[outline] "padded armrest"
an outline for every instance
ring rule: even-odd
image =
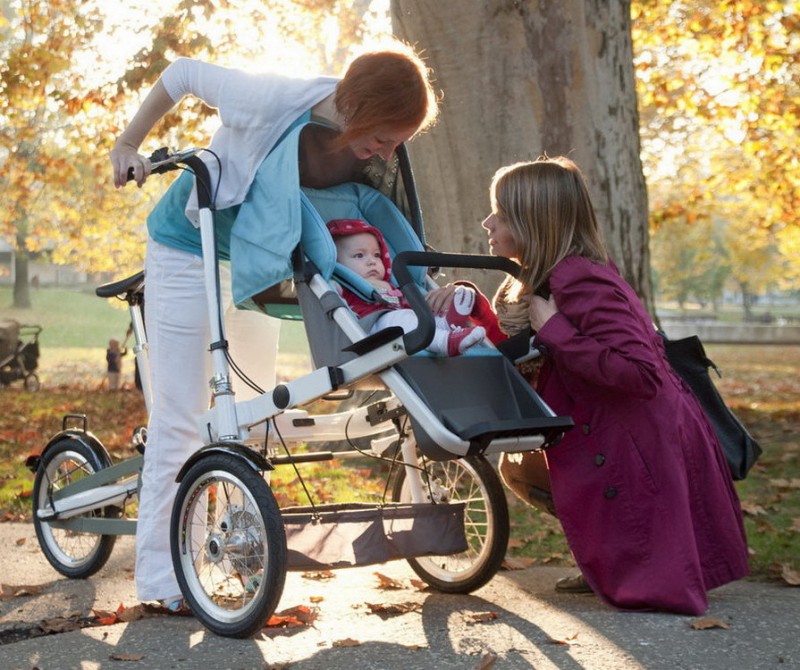
[[[391,341],[402,337],[404,333],[401,327],[397,326],[392,326],[376,332],[366,337],[351,344],[343,349],[343,351],[354,353],[359,356],[363,355],[378,348]]]

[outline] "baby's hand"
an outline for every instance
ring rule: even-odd
[[[456,287],[456,284],[449,284],[445,286],[431,290],[425,297],[428,304],[431,310],[434,315],[444,315],[448,310],[452,302]]]

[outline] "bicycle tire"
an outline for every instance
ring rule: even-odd
[[[286,538],[280,511],[271,490],[261,474],[241,458],[228,454],[215,453],[199,459],[184,476],[175,499],[171,521],[171,545],[173,564],[181,591],[194,616],[213,633],[226,637],[247,638],[263,628],[277,606],[283,591],[287,567]]]
[[[468,549],[460,554],[444,556],[427,556],[406,559],[414,572],[429,585],[444,593],[469,593],[486,584],[498,571],[505,557],[509,538],[509,518],[507,501],[500,478],[489,462],[482,456],[469,456],[459,460],[424,462],[423,487],[429,502],[465,502],[464,520]],[[393,499],[398,502],[411,502],[405,468],[401,468],[393,487]]]
[[[69,578],[82,579],[93,575],[105,565],[116,542],[116,536],[53,528],[50,523],[40,518],[38,512],[50,508],[49,500],[52,492],[101,470],[111,465],[105,452],[94,448],[74,438],[65,437],[46,450],[36,471],[33,490],[33,522],[38,541],[47,560],[58,572]],[[119,509],[110,507],[82,515],[91,517],[119,516]]]

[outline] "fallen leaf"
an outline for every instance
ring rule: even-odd
[[[333,579],[335,576],[334,572],[329,570],[322,570],[318,571],[311,571],[302,573],[302,577],[307,579],[318,580],[322,581],[323,580]]]
[[[338,640],[333,641],[332,647],[350,647],[361,646],[362,642],[349,638]]]
[[[753,503],[742,502],[741,507],[744,514],[751,516],[756,516],[767,515],[767,511],[761,506]]]
[[[117,621],[125,623],[140,620],[151,615],[146,610],[143,605],[138,605],[128,608],[127,608],[121,603],[116,612]]]
[[[759,517],[755,519],[755,523],[759,532],[773,533],[777,532],[775,527],[768,521],[763,518]]]
[[[42,631],[48,634],[55,633],[69,632],[81,629],[81,625],[75,619],[60,617],[56,617],[56,618],[44,620],[38,624]]]
[[[319,603],[324,601],[324,597],[322,596],[309,596],[309,601],[314,604]]]
[[[384,590],[401,590],[405,588],[403,584],[399,581],[383,574],[375,571],[374,575],[378,578],[379,582],[378,588]]]
[[[497,655],[491,652],[486,652],[481,658],[474,670],[490,670],[495,667],[495,662],[497,659]]]
[[[550,644],[564,645],[569,646],[569,642],[565,640],[558,639],[550,637],[548,637],[547,642]]]
[[[101,610],[91,610],[96,618],[95,625],[99,626],[108,625],[112,625],[117,623],[117,618],[115,613],[107,611]]]
[[[16,544],[17,546],[21,546],[25,544],[27,542],[27,538],[23,537],[20,538],[16,540]]]
[[[0,600],[7,600],[24,596],[39,595],[45,587],[42,585],[21,585],[15,586],[3,584],[0,584]]]
[[[365,606],[374,614],[394,616],[408,613],[419,610],[421,607],[421,603],[410,601],[402,603],[382,604],[365,603]]]
[[[691,627],[696,630],[703,630],[717,628],[728,629],[731,627],[727,623],[712,617],[706,617],[704,618],[697,619],[691,622]]]
[[[264,627],[271,628],[286,628],[299,627],[304,625],[297,617],[277,615],[273,614],[266,623]]]
[[[519,570],[527,568],[534,563],[534,558],[518,557],[505,557],[500,567],[503,570]]]
[[[781,478],[775,479],[769,479],[768,481],[769,485],[777,488],[786,489],[793,489],[800,488],[800,478],[794,478],[790,480]]]
[[[264,626],[269,628],[280,627],[287,628],[305,626],[311,625],[316,619],[318,615],[318,608],[310,608],[302,605],[293,607],[272,615]]]
[[[469,613],[467,616],[468,620],[474,623],[482,623],[494,620],[498,618],[498,614],[495,612],[488,611],[490,612]]]
[[[791,568],[788,564],[783,564],[781,570],[781,577],[788,585],[793,586],[800,586],[800,572]]]
[[[125,661],[139,661],[145,658],[145,654],[129,654],[116,653],[112,654],[108,657],[112,660]]]
[[[563,561],[567,558],[565,554],[561,553],[554,553],[544,558],[542,562],[546,564],[554,562],[558,562],[559,563]]]
[[[410,579],[409,582],[416,590],[420,591],[424,591],[428,589],[429,585],[423,581],[418,579]]]

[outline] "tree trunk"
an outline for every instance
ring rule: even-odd
[[[423,51],[443,94],[441,119],[435,128],[409,145],[430,243],[441,250],[487,253],[486,236],[479,224],[489,212],[488,187],[492,176],[499,166],[546,155],[568,155],[579,164],[586,177],[610,252],[625,277],[637,290],[652,313],[652,290],[649,265],[646,188],[639,153],[639,131],[630,25],[630,0],[463,0],[455,3],[438,0],[391,0],[394,33]],[[497,285],[498,278],[474,278],[484,287]]]
[[[27,226],[27,221],[20,221],[17,228],[16,247],[14,260],[15,274],[13,290],[13,308],[31,308],[29,278],[29,255],[27,250],[25,241]]]

